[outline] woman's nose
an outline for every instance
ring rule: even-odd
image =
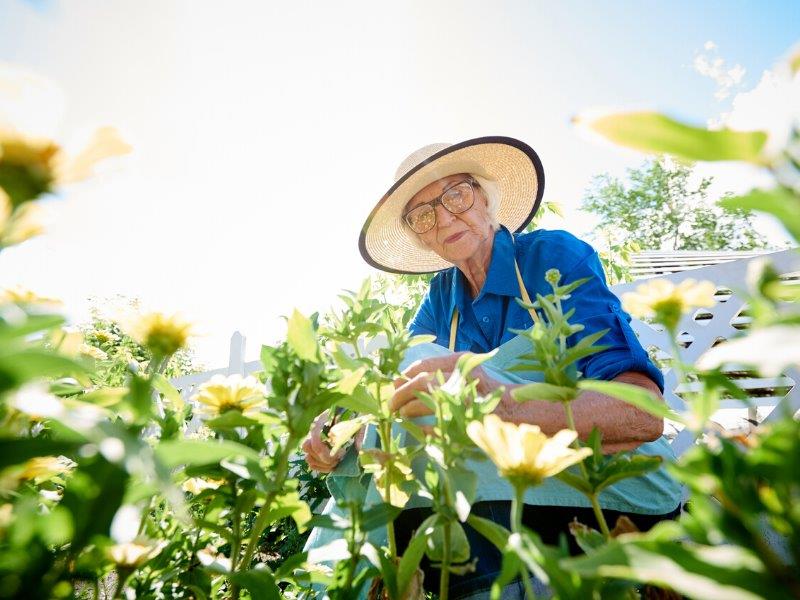
[[[449,225],[456,217],[439,203],[435,208],[436,214],[436,220],[437,224],[441,227]]]

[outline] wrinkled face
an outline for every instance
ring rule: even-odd
[[[487,200],[481,188],[477,184],[474,186],[475,196],[473,207],[461,214],[452,214],[439,203],[435,205],[436,223],[432,229],[422,234],[418,234],[419,239],[431,250],[447,261],[456,264],[475,256],[484,245],[491,242],[494,232],[487,209]],[[468,174],[458,174],[443,178],[432,183],[421,190],[409,201],[404,210],[404,214],[418,205],[437,199],[448,187],[471,178]]]

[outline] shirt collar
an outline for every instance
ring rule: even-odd
[[[504,226],[496,232],[493,244],[492,256],[486,280],[480,293],[479,297],[489,293],[497,295],[516,297],[520,295],[519,285],[515,274],[515,247],[512,235]]]
[[[492,256],[486,280],[477,300],[488,293],[513,297],[519,296],[520,292],[515,272],[515,249],[512,234],[502,225],[495,235],[492,251]],[[469,295],[464,275],[454,266],[452,272],[450,303],[448,314],[452,315],[454,309],[458,307],[461,314],[464,315],[467,307],[474,301]]]

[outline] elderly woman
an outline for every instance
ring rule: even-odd
[[[483,393],[503,387],[503,396],[495,411],[505,421],[536,424],[549,436],[568,426],[563,406],[545,401],[516,402],[510,395],[519,380],[488,375],[501,372],[527,350],[528,340],[512,332],[532,327],[534,317],[514,300],[551,292],[544,276],[547,269],[558,268],[565,283],[588,278],[564,303],[563,310],[576,309],[571,321],[585,327],[567,340],[570,346],[589,334],[608,329],[601,342],[607,349],[578,361],[578,369],[584,377],[625,382],[640,386],[660,395],[663,379],[634,334],[616,296],[609,291],[597,253],[588,245],[567,232],[539,230],[519,234],[535,215],[543,195],[544,177],[540,160],[531,147],[515,139],[489,136],[459,143],[428,145],[409,156],[398,169],[396,182],[381,199],[365,223],[358,243],[364,259],[376,268],[395,273],[437,273],[410,328],[412,333],[434,335],[438,345],[449,349],[410,364],[392,399],[392,408],[407,417],[423,417],[431,412],[416,396],[436,383],[432,373],[453,371],[460,352],[485,352],[501,348],[490,367],[473,372]],[[674,458],[662,435],[663,421],[613,398],[587,390],[572,403],[578,434],[585,439],[595,426],[602,431],[604,452],[626,450]],[[624,513],[644,531],[661,519],[674,517],[680,507],[681,489],[662,469],[646,476],[625,480],[603,492],[599,500],[610,523]],[[556,543],[573,518],[596,527],[597,523],[585,497],[552,478],[527,493],[524,521],[548,543]],[[472,554],[479,557],[477,572],[452,578],[451,597],[483,598],[500,569],[500,553],[467,527]],[[511,490],[489,463],[472,463],[482,482],[472,511],[507,525]],[[304,447],[310,467],[328,473],[342,457],[332,456],[320,438],[321,419]],[[430,510],[413,503],[400,516],[396,530],[407,537]],[[435,589],[438,573],[430,569],[425,578],[427,589]]]

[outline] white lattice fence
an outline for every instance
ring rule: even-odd
[[[640,262],[639,277],[659,275],[676,283],[688,278],[712,280],[718,286],[717,303],[713,308],[685,316],[680,325],[681,358],[684,362],[693,363],[707,350],[721,341],[733,337],[750,322],[744,311],[745,303],[740,294],[745,288],[748,265],[765,253],[641,253],[650,255],[650,263]],[[766,408],[780,406],[776,414],[785,409],[793,411],[800,410],[800,374],[797,369],[790,369],[781,378],[762,378],[749,376],[743,368],[734,366],[729,372],[730,378],[749,395],[753,406]],[[250,374],[262,370],[260,361],[244,362],[246,339],[241,333],[235,332],[231,339],[230,361],[227,367],[176,378],[173,382],[185,398],[190,397],[198,386],[216,374]],[[670,359],[670,344],[665,332],[643,322],[634,319],[632,325],[644,347],[653,351],[658,359]],[[784,273],[786,278],[800,282],[800,258],[794,249],[768,254],[777,272]],[[676,376],[670,368],[665,369],[665,399],[675,410],[684,410],[686,405],[679,395],[695,388],[689,387],[676,389]],[[671,443],[678,456],[696,441],[689,431],[679,432]],[[612,286],[612,291],[619,296],[635,288],[641,281]],[[724,400],[721,408],[748,407],[739,400]],[[696,261],[705,266],[694,266],[692,254],[697,254]],[[744,254],[731,261],[727,260],[733,255]],[[657,254],[661,262],[651,262]]]
[[[681,358],[686,363],[694,363],[702,354],[715,345],[736,335],[749,323],[741,293],[745,290],[748,266],[755,260],[761,260],[760,255],[748,258],[667,274],[661,276],[676,283],[686,279],[709,280],[717,284],[716,306],[684,316],[679,325],[679,338]],[[796,411],[800,408],[800,374],[797,369],[790,369],[782,377],[762,378],[749,376],[743,367],[732,365],[728,372],[729,377],[748,394],[753,405],[760,407],[773,407],[781,405],[779,413],[785,409]],[[644,347],[655,352],[659,359],[668,359],[671,355],[671,345],[664,330],[634,319],[632,325]],[[797,280],[800,273],[800,260],[796,250],[787,250],[767,255],[776,270],[790,280]],[[665,383],[665,400],[676,410],[686,409],[680,394],[698,389],[692,385],[678,388],[675,372],[670,368],[664,371]],[[696,440],[690,431],[682,431],[672,441],[673,448],[678,456]],[[613,291],[619,296],[636,288],[641,281],[613,286]],[[749,405],[737,400],[725,400],[721,408],[748,407]]]

